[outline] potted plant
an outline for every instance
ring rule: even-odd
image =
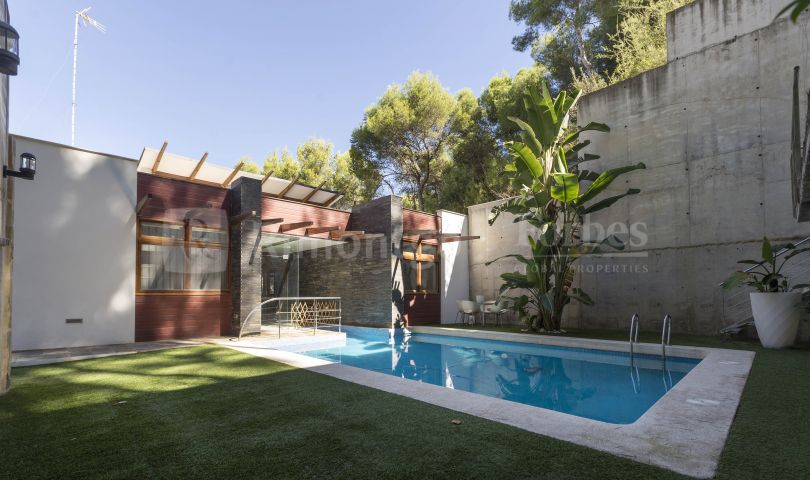
[[[753,287],[756,291],[750,293],[751,308],[757,333],[763,346],[767,348],[784,348],[793,344],[797,335],[803,298],[802,290],[810,286],[806,284],[791,285],[788,277],[781,270],[791,258],[810,249],[806,248],[800,249],[795,245],[789,244],[776,248],[772,246],[768,238],[763,237],[761,260],[742,260],[737,263],[754,266],[733,273],[722,285],[726,290],[742,285]]]

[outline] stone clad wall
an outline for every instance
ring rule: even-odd
[[[353,208],[347,230],[361,230],[367,233],[383,233],[385,237],[361,241],[352,241],[340,246],[308,251],[301,254],[300,265],[299,290],[301,296],[336,296],[342,299],[342,323],[389,327],[401,314],[392,299],[392,264],[395,260],[391,248],[391,239],[397,227],[401,238],[401,200],[397,197],[383,197]]]

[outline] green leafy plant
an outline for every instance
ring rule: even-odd
[[[806,9],[810,6],[810,0],[793,0],[782,10],[781,10],[777,16],[777,18],[790,11],[790,17],[795,24],[800,14]]]
[[[736,271],[723,282],[723,289],[731,289],[741,285],[752,287],[759,292],[788,292],[809,287],[810,284],[799,284],[791,286],[788,277],[782,273],[785,264],[792,258],[810,249],[810,248],[799,248],[791,243],[774,247],[767,237],[763,237],[761,253],[762,259],[758,260],[747,259],[738,261],[738,264],[755,266],[749,269]]]
[[[570,95],[562,90],[555,99],[550,96],[547,84],[543,83],[540,87],[529,87],[524,96],[526,119],[509,117],[520,129],[520,140],[506,144],[513,160],[504,168],[518,194],[493,208],[489,221],[491,226],[503,212],[513,214],[516,222],[527,222],[538,230],[528,237],[532,255],[509,254],[490,261],[487,265],[504,258],[514,258],[525,265],[525,273],[509,272],[502,274],[501,294],[520,292],[519,296],[513,297],[515,309],[532,330],[559,331],[563,312],[572,299],[591,306],[593,300],[581,289],[573,287],[573,264],[583,256],[602,252],[606,249],[619,250],[624,248],[624,241],[613,235],[596,242],[585,241],[581,238],[582,222],[587,215],[609,207],[625,196],[640,193],[636,188],[601,199],[597,199],[619,175],[645,168],[644,163],[607,170],[601,173],[579,168],[582,162],[599,158],[592,154],[580,154],[591,141],[579,139],[581,134],[588,131],[609,132],[608,125],[593,122],[581,127],[569,127],[569,117],[581,94],[577,91]]]

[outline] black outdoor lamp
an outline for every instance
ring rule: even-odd
[[[24,153],[20,155],[20,171],[9,170],[6,166],[3,166],[3,176],[4,178],[9,176],[22,178],[33,181],[36,169],[36,157],[30,153]]]
[[[17,75],[17,68],[20,62],[19,55],[19,33],[10,24],[4,21],[0,20],[0,73],[8,75]]]

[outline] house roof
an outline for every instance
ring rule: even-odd
[[[326,189],[276,177],[259,175],[239,170],[240,164],[233,168],[229,168],[213,164],[206,163],[207,153],[199,159],[190,158],[167,152],[165,142],[162,149],[144,148],[139,160],[137,170],[139,172],[226,188],[235,180],[242,177],[254,178],[262,182],[262,193],[275,197],[290,200],[326,207],[330,207],[342,197],[341,193]]]

